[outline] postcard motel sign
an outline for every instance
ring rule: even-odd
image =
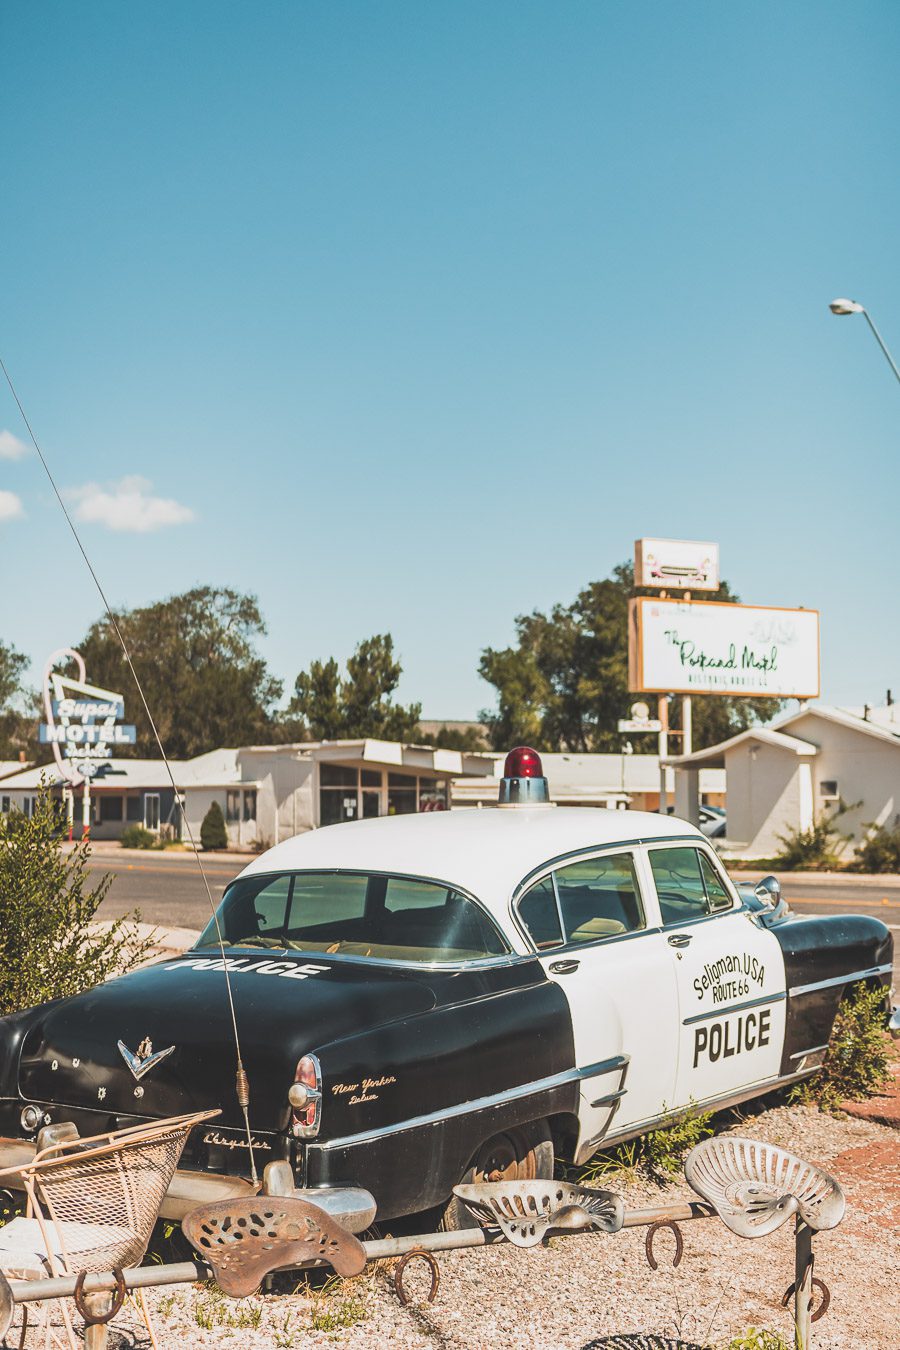
[[[54,653],[44,670],[44,702],[46,721],[40,725],[40,743],[52,745],[55,757],[62,773],[74,784],[93,777],[105,761],[111,758],[116,748],[136,743],[136,728],[132,725],[123,725],[124,703],[121,694],[86,683],[84,662],[79,653],[67,649]],[[52,668],[64,659],[75,660],[81,678],[75,679],[60,674]]]
[[[635,542],[635,564],[634,569],[635,585],[642,588],[696,591],[716,591],[719,587],[719,547],[717,543],[667,539],[641,538]]]
[[[646,692],[812,698],[819,696],[819,611],[639,597],[629,601],[629,690]]]

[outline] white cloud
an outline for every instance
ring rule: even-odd
[[[65,496],[75,504],[75,516],[80,522],[100,524],[111,530],[119,532],[148,533],[173,525],[189,523],[195,519],[195,511],[173,499],[152,495],[152,482],[139,476],[128,476],[115,483],[104,485],[92,483],[66,490]]]
[[[27,452],[27,446],[7,429],[2,429],[0,433],[0,460],[16,460],[22,458]]]
[[[6,490],[0,490],[0,522],[13,520],[24,516],[24,509],[20,498],[15,494]]]

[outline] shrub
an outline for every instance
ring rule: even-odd
[[[729,1341],[725,1350],[791,1350],[788,1344],[778,1333],[767,1330],[750,1327],[746,1333]]]
[[[213,801],[210,806],[201,824],[200,835],[201,844],[204,850],[226,849],[228,845],[227,829],[221,807],[217,801]]]
[[[877,826],[867,826],[869,833],[862,843],[856,848],[851,870],[870,873],[893,873],[900,872],[900,826],[895,825],[891,827]]]
[[[836,827],[837,820],[852,808],[841,802],[831,813],[824,813],[807,829],[790,830],[778,837],[783,848],[773,861],[777,866],[786,870],[832,870],[841,866],[841,860],[837,851],[838,844],[847,842],[848,837],[840,834]]]
[[[877,1094],[889,1079],[888,1037],[885,1028],[885,990],[879,986],[870,988],[860,982],[840,1004],[822,1070],[811,1079],[796,1086],[790,1100],[817,1105],[823,1110],[834,1111],[845,1101],[860,1101]]]
[[[59,997],[80,993],[137,964],[152,946],[151,939],[136,939],[130,925],[137,912],[96,929],[91,924],[112,880],[106,875],[94,889],[86,891],[89,842],[78,843],[71,852],[63,852],[61,837],[64,816],[43,786],[30,819],[17,811],[0,817],[0,1014],[4,1015]]]
[[[581,1168],[564,1168],[566,1175],[581,1184],[589,1185],[601,1177],[617,1171],[641,1170],[655,1180],[667,1179],[679,1173],[685,1156],[695,1145],[715,1133],[712,1125],[713,1111],[696,1111],[692,1104],[688,1109],[667,1115],[662,1125],[644,1135],[598,1154]]]
[[[123,848],[151,849],[159,847],[157,838],[153,833],[139,824],[130,824],[124,829],[120,837],[120,843]]]

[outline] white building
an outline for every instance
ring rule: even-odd
[[[668,762],[676,770],[676,812],[690,818],[690,806],[697,791],[697,775],[712,768],[725,770],[728,805],[727,849],[751,857],[776,855],[782,847],[781,837],[789,831],[807,829],[824,814],[843,804],[849,808],[836,823],[840,834],[850,836],[846,854],[865,836],[868,825],[891,826],[900,823],[900,710],[896,706],[852,708],[808,705],[766,727],[752,728],[728,740],[688,756],[672,757]]]
[[[217,800],[225,817],[230,843],[237,846],[266,846],[319,825],[372,816],[412,813],[421,810],[448,809],[451,778],[491,774],[494,757],[370,739],[219,749],[189,760],[170,762],[177,794],[162,760],[128,759],[108,760],[91,784],[92,836],[98,839],[117,839],[128,824],[139,824],[156,833],[165,827],[181,838],[185,816],[196,839],[210,803]],[[29,815],[43,780],[60,796],[65,783],[55,764],[18,771],[0,782],[0,810],[16,807]],[[80,802],[74,815],[80,822]]]
[[[639,810],[655,812],[659,809],[660,787],[659,757],[654,754],[606,754],[544,753],[541,758],[552,801],[559,806],[589,806]],[[454,781],[451,796],[452,806],[495,806],[505,756],[495,756],[492,777]],[[725,773],[723,768],[716,767],[702,770],[698,785],[703,803],[722,807],[725,802]],[[666,768],[666,789],[670,804],[676,781],[674,769]]]

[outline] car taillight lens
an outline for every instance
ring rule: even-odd
[[[316,1136],[320,1127],[322,1103],[321,1078],[321,1068],[316,1055],[307,1055],[299,1060],[295,1073],[295,1079],[288,1096],[292,1109],[292,1132],[295,1137],[308,1138]]]

